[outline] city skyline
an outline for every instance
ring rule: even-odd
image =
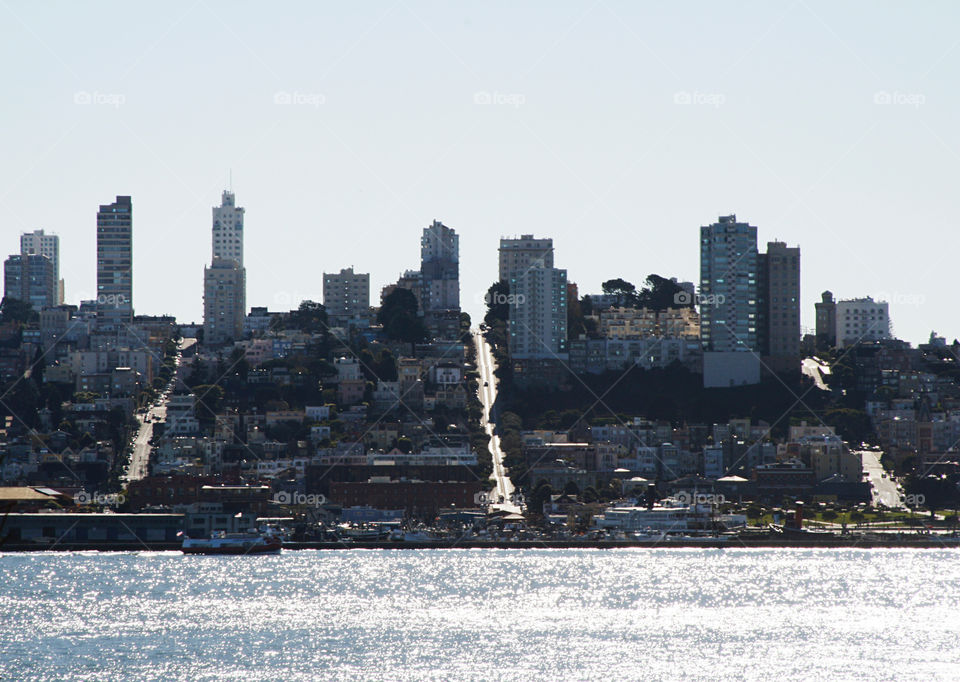
[[[825,289],[841,298],[888,295],[896,335],[918,343],[934,329],[951,339],[960,336],[960,326],[941,318],[953,303],[945,259],[953,244],[957,207],[948,179],[960,142],[952,122],[959,105],[949,19],[960,11],[952,5],[876,9],[867,23],[858,8],[813,2],[784,7],[700,6],[697,12],[613,2],[592,7],[470,9],[422,4],[329,9],[305,7],[294,25],[272,21],[265,10],[213,2],[172,13],[155,8],[47,8],[14,4],[2,30],[8,56],[24,66],[6,77],[8,138],[0,181],[6,253],[16,252],[16,234],[40,228],[60,235],[67,301],[94,297],[92,205],[118,193],[135,196],[138,207],[134,304],[140,310],[200,322],[202,310],[196,278],[169,278],[170,271],[200,272],[208,259],[204,249],[183,247],[208,234],[208,208],[229,181],[249,208],[247,243],[248,303],[280,310],[323,295],[319,273],[354,263],[377,291],[418,259],[415,233],[434,218],[456,228],[461,237],[462,307],[476,317],[486,289],[497,277],[491,254],[500,235],[548,234],[580,292],[596,291],[608,276],[637,282],[651,272],[684,280],[697,280],[696,228],[718,215],[736,213],[773,239],[804,247],[802,325],[814,328],[813,305]],[[123,26],[108,50],[85,36]],[[720,34],[738,37],[719,53],[711,48]],[[893,31],[900,37],[896,51],[876,39]],[[491,52],[491,34],[505,49]]]

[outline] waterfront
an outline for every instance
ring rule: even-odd
[[[955,680],[960,666],[960,623],[954,613],[960,597],[960,566],[952,550],[693,549],[533,550],[305,551],[258,557],[186,557],[177,552],[0,554],[0,652],[0,679],[310,680],[315,679],[773,679]]]

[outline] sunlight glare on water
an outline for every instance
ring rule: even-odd
[[[780,550],[624,549],[620,550],[480,550],[288,551],[279,556],[198,557],[169,552],[0,554],[0,679],[263,680],[578,679],[699,680],[735,679],[960,680],[960,567],[956,550]]]

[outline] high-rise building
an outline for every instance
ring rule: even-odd
[[[836,340],[839,347],[853,345],[862,341],[875,341],[891,339],[891,323],[889,315],[889,303],[882,301],[875,301],[870,297],[854,299],[841,300],[836,303]]]
[[[235,260],[242,268],[244,264],[243,253],[243,235],[244,209],[236,206],[234,192],[223,190],[221,206],[212,208],[213,219],[212,240],[212,249],[213,259]]]
[[[800,247],[788,247],[784,242],[774,241],[767,244],[767,252],[758,256],[758,321],[757,330],[759,351],[768,369],[779,372],[799,370],[801,333],[800,320]]]
[[[432,334],[445,337],[456,336],[459,329],[460,301],[459,278],[459,238],[456,231],[435,220],[432,224],[423,230],[421,241],[421,308],[424,314],[425,324]]]
[[[55,305],[61,305],[64,300],[64,283],[60,276],[60,251],[59,236],[51,234],[45,234],[44,230],[38,229],[31,233],[23,233],[20,238],[20,255],[43,255],[51,260],[57,288],[56,301]]]
[[[323,273],[323,304],[327,313],[329,323],[334,326],[348,325],[351,321],[367,317],[369,313],[370,301],[370,273],[355,273],[351,267],[343,269],[338,273]]]
[[[522,235],[518,238],[501,238],[499,249],[499,280],[505,282],[509,282],[520,273],[531,267],[541,267],[552,268],[554,264],[554,253],[553,242],[551,238],[536,239],[531,235]]]
[[[234,192],[223,191],[221,206],[212,208],[212,261],[210,266],[204,268],[204,344],[218,345],[238,340],[243,336],[246,307],[245,284],[245,269],[243,265],[243,229],[244,209],[236,205]]]
[[[835,347],[837,342],[836,331],[837,305],[832,293],[829,290],[822,293],[820,302],[815,303],[816,317],[816,344],[819,349]]]
[[[115,327],[132,322],[133,315],[132,296],[132,204],[130,196],[117,196],[114,203],[100,206],[97,216],[97,308],[98,324]]]
[[[12,255],[4,262],[4,297],[14,298],[31,305],[34,310],[40,312],[43,308],[56,306],[57,288],[53,263],[47,256],[38,254],[26,255]]]
[[[245,301],[245,270],[237,265],[236,260],[214,258],[211,265],[204,268],[204,309],[203,340],[205,344],[218,345],[241,339],[243,334]]]
[[[705,351],[721,353],[736,351],[758,351],[757,325],[758,321],[758,271],[757,228],[746,223],[738,223],[735,215],[720,216],[718,223],[701,227],[701,265],[700,292],[701,338]]]
[[[511,294],[509,301],[509,328],[508,349],[512,358],[529,359],[567,360],[567,327],[567,271],[560,268],[531,266],[516,273],[509,281]]]

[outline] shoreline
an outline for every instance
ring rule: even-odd
[[[400,542],[396,541],[370,542],[350,542],[310,541],[285,543],[282,548],[289,551],[312,550],[407,550],[534,549],[619,549],[623,548],[672,549],[700,548],[705,549],[743,549],[798,548],[847,549],[851,548],[872,549],[947,549],[960,548],[960,542],[932,537],[884,539],[855,537],[813,538],[792,537],[788,538],[731,538],[727,540],[682,540],[617,542],[603,541],[529,541]],[[180,551],[180,542],[90,542],[80,543],[72,542],[49,546],[33,543],[8,543],[0,546],[0,553],[64,552],[83,552]]]

